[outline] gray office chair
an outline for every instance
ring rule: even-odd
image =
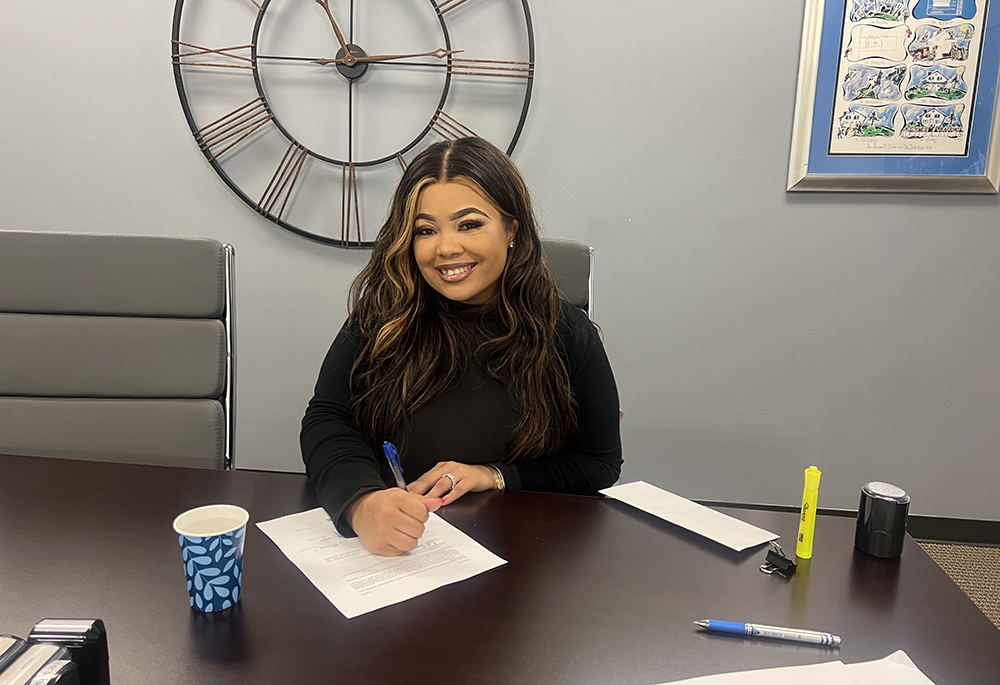
[[[234,392],[233,249],[214,240],[195,238],[0,231],[0,453],[229,469],[234,466]]]
[[[543,257],[554,279],[563,299],[585,311],[593,322],[593,286],[594,248],[580,241],[562,239],[542,239]],[[623,410],[619,409],[619,419],[623,420]]]
[[[542,239],[543,258],[555,280],[561,296],[568,302],[584,310],[593,321],[593,279],[594,251],[592,247],[580,241],[563,239]]]

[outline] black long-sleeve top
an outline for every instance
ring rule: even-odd
[[[381,448],[382,440],[391,439],[399,448],[406,481],[415,480],[438,462],[449,460],[472,464],[494,463],[501,470],[508,488],[560,493],[593,494],[617,481],[622,463],[619,423],[619,400],[612,370],[595,326],[580,309],[563,302],[557,327],[557,348],[569,372],[571,391],[578,404],[578,430],[570,434],[560,450],[510,464],[499,464],[517,416],[503,383],[492,378],[478,361],[471,360],[460,380],[413,415],[404,434],[392,436],[367,436],[353,420],[350,374],[360,346],[360,329],[346,324],[335,339],[322,365],[315,391],[303,418],[300,439],[308,480],[319,501],[343,535],[355,534],[341,517],[347,506],[363,493],[386,487],[391,478]]]

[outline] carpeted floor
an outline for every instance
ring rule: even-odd
[[[919,541],[921,546],[945,571],[996,626],[1000,629],[1000,547],[992,547],[925,542]]]

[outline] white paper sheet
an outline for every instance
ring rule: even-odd
[[[904,652],[900,650],[881,660],[845,665],[841,661],[827,662],[804,666],[783,667],[712,675],[670,682],[661,685],[773,685],[777,683],[808,683],[812,685],[934,685],[932,681],[918,669]]]
[[[437,515],[431,514],[417,548],[399,557],[381,557],[369,552],[357,538],[345,538],[339,535],[323,508],[311,510],[256,524],[331,602],[349,619],[368,612],[415,597],[445,585],[463,580],[506,563],[501,559]]]
[[[920,671],[904,651],[900,650],[881,660],[848,665],[844,667],[851,682],[868,683],[880,685],[934,685],[932,680]]]
[[[600,492],[608,497],[619,500],[733,549],[740,551],[781,537],[769,532],[641,481],[604,489]]]
[[[727,673],[704,676],[678,681],[672,681],[661,685],[774,685],[778,683],[807,683],[811,685],[844,685],[848,683],[844,664],[840,660],[811,665],[784,667]]]

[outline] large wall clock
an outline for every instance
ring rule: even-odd
[[[321,242],[346,247],[369,247],[383,222],[390,196],[409,160],[434,141],[477,134],[510,153],[516,145],[527,116],[534,75],[534,40],[528,0],[175,0],[171,47],[174,75],[184,113],[199,149],[224,182],[259,214],[289,230]]]

